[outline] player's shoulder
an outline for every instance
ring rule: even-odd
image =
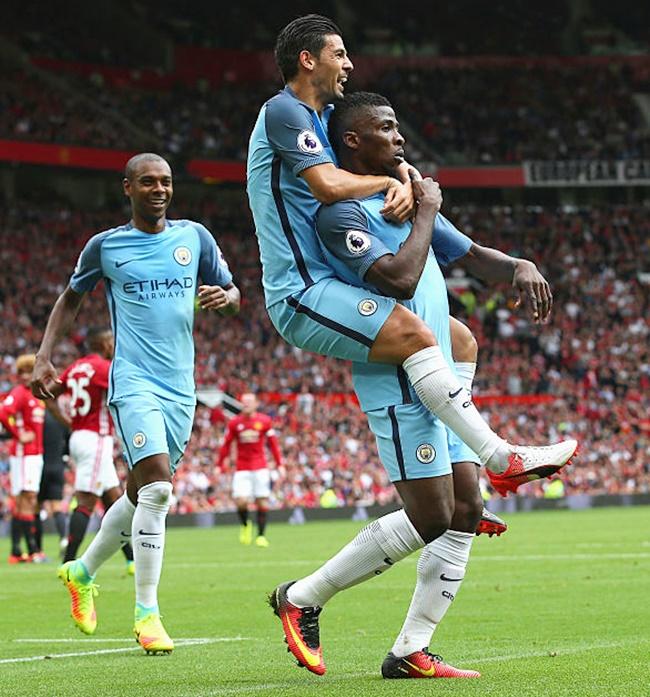
[[[345,199],[329,204],[323,204],[318,208],[316,216],[316,223],[319,229],[330,229],[343,223],[349,219],[354,219],[365,215],[362,202],[356,199]]]
[[[285,88],[269,99],[264,105],[265,115],[268,123],[280,122],[284,119],[297,115],[309,115],[310,119],[314,111],[308,105],[301,101],[286,88]]]
[[[199,240],[206,236],[212,238],[213,236],[211,232],[200,222],[188,219],[168,219],[167,222],[168,226],[173,230],[177,230],[181,232],[185,233],[188,229],[196,233]]]
[[[100,247],[109,238],[125,232],[133,227],[128,223],[122,225],[102,230],[97,232],[88,239],[85,246],[88,248],[91,247]]]

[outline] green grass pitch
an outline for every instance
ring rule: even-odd
[[[244,548],[237,542],[237,528],[169,530],[160,598],[165,624],[178,646],[171,656],[146,656],[132,638],[133,581],[125,576],[122,555],[111,560],[99,574],[98,629],[92,638],[77,632],[69,618],[67,593],[55,575],[55,565],[0,566],[0,694],[14,697],[124,695],[183,696],[238,695],[303,697],[310,696],[454,695],[487,697],[650,696],[650,604],[648,596],[650,573],[650,518],[648,508],[521,513],[509,516],[510,530],[501,538],[477,538],[465,583],[434,637],[432,649],[453,664],[482,671],[481,680],[383,681],[378,671],[405,614],[414,582],[416,554],[383,575],[335,597],[321,615],[321,635],[328,672],[321,678],[298,668],[285,650],[280,625],[264,601],[276,583],[305,575],[349,540],[361,526],[352,522],[309,523],[304,526],[273,525],[269,529],[270,549]],[[54,554],[56,541],[49,538],[47,551]]]

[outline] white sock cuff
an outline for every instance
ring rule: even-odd
[[[408,357],[402,364],[410,379],[413,384],[430,374],[445,367],[449,367],[442,353],[440,346],[436,345],[420,350]]]
[[[454,365],[455,371],[463,387],[471,390],[477,367],[477,363],[473,362],[455,362]]]
[[[375,540],[379,546],[393,562],[399,561],[415,551],[422,548],[425,544],[403,509],[377,519],[371,527]]]
[[[150,510],[163,512],[167,512],[171,504],[171,499],[173,488],[171,482],[163,481],[158,481],[143,486],[138,491],[138,505],[141,505]]]
[[[437,538],[426,546],[426,549],[448,563],[458,566],[463,567],[467,565],[469,559],[471,548],[475,538],[475,534],[451,530],[447,530],[444,534]]]

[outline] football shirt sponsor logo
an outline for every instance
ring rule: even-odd
[[[298,149],[307,154],[317,154],[323,151],[323,147],[320,141],[314,132],[310,130],[302,130],[297,137],[297,145]]]

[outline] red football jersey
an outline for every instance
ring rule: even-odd
[[[217,466],[221,467],[225,458],[229,456],[232,442],[236,440],[237,446],[236,470],[256,470],[268,468],[264,450],[264,445],[267,441],[277,466],[281,465],[281,457],[277,439],[270,416],[259,413],[249,415],[241,414],[231,419],[228,425],[225,438],[218,455]]]
[[[7,395],[0,406],[0,420],[14,438],[10,447],[10,454],[15,456],[38,455],[43,455],[43,427],[45,412],[45,407],[43,402],[32,395],[31,391],[21,384],[14,387]],[[18,435],[29,430],[35,434],[35,439],[28,443],[22,444],[18,441]]]
[[[70,395],[70,413],[73,431],[80,430],[90,430],[102,435],[109,435],[112,430],[112,424],[106,401],[110,367],[111,361],[97,354],[91,354],[80,358],[68,367],[60,377],[67,391]]]

